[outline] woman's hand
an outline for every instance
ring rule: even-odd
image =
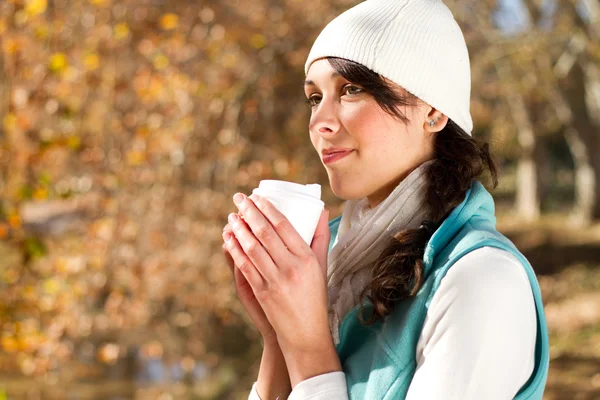
[[[256,385],[256,389],[261,399],[279,398],[283,399],[287,398],[291,390],[291,384],[287,369],[286,363],[276,338],[276,334],[256,298],[250,286],[240,270],[236,266],[225,242],[222,247],[225,257],[234,277],[237,295],[246,311],[261,334],[263,339],[264,345],[263,352]],[[223,230],[223,237],[226,242],[229,242],[229,248],[234,248],[239,247],[239,244],[233,235],[231,225],[227,224]]]
[[[287,219],[266,199],[253,195],[249,198],[239,193],[233,197],[243,219],[236,214],[230,214],[229,219],[236,241],[230,240],[226,244],[234,262],[246,279],[276,333],[278,342],[284,354],[293,384],[312,376],[341,369],[328,326],[326,273],[327,255],[330,237],[328,225],[328,210],[322,213],[310,248]]]
[[[235,263],[230,253],[232,251],[237,252],[241,251],[240,245],[233,234],[231,225],[227,224],[223,230],[223,238],[225,242],[222,247],[223,252],[229,266],[233,274],[237,295],[244,308],[252,320],[254,324],[260,333],[266,346],[276,343],[276,335],[261,306],[258,302],[251,287],[239,268],[235,268]]]

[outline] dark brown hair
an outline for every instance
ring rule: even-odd
[[[423,284],[423,256],[426,245],[433,233],[454,208],[463,201],[466,193],[474,181],[488,172],[492,187],[496,187],[498,182],[496,165],[491,156],[488,144],[473,138],[450,119],[447,125],[434,136],[434,160],[428,167],[426,173],[427,178],[426,201],[429,208],[429,220],[416,229],[406,229],[396,233],[390,240],[390,244],[380,255],[374,263],[372,280],[361,294],[361,305],[367,298],[373,305],[373,312],[367,320],[361,314],[361,321],[367,325],[383,319],[392,312],[396,302],[415,295]],[[360,86],[375,99],[380,107],[388,113],[407,123],[408,119],[399,109],[404,106],[414,106],[420,100],[408,92],[400,90],[391,82],[360,64],[343,59],[330,57],[328,60],[334,70],[347,80]]]

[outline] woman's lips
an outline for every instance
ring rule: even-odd
[[[348,150],[350,151],[334,152],[336,153],[327,154],[323,155],[323,163],[325,164],[329,164],[339,160],[345,157],[353,152],[355,150]]]

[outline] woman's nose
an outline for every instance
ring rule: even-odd
[[[321,101],[313,112],[309,128],[312,131],[321,135],[335,135],[340,129],[341,124],[337,115],[336,105],[331,102],[327,102]]]

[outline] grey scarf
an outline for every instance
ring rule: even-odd
[[[371,280],[373,263],[389,244],[393,235],[401,230],[416,228],[428,217],[428,209],[424,205],[424,198],[427,185],[426,170],[431,161],[422,164],[408,175],[381,203],[371,209],[366,198],[346,201],[342,215],[337,236],[328,258],[328,267],[329,323],[335,345],[339,344],[339,326],[345,315],[359,303],[359,295]]]

